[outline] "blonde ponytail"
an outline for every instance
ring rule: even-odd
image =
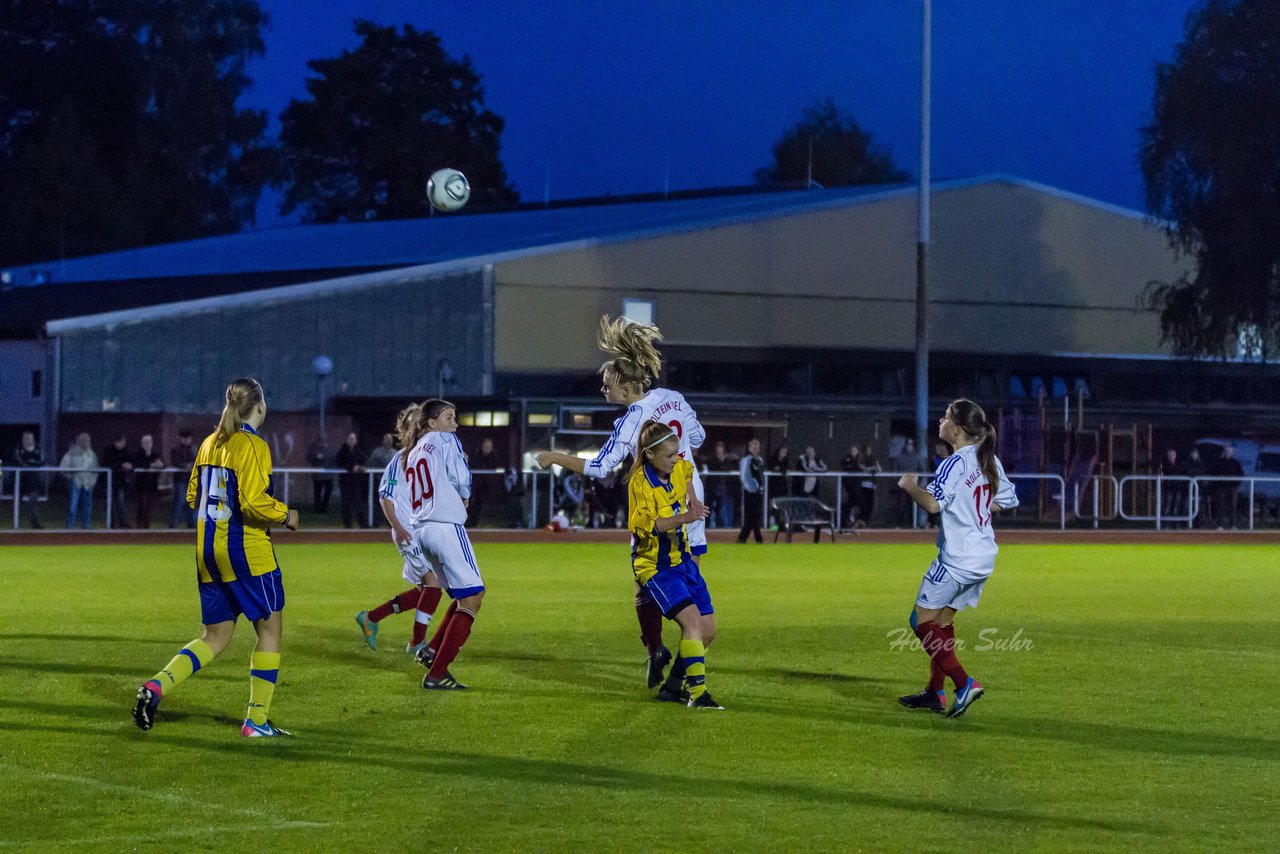
[[[664,339],[657,326],[635,323],[622,316],[612,320],[606,313],[601,320],[597,343],[600,349],[615,356],[601,366],[600,373],[611,369],[621,381],[638,383],[645,390],[659,378],[662,365],[660,353],[654,343]]]
[[[410,443],[417,424],[417,418],[422,410],[422,403],[412,403],[402,409],[396,417],[396,439],[406,451],[412,447]]]
[[[221,447],[242,428],[244,422],[258,404],[265,400],[261,385],[254,378],[242,378],[234,381],[227,388],[225,394],[225,402],[215,433],[215,447]]]

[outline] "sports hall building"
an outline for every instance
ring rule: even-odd
[[[600,315],[624,313],[662,326],[668,385],[686,393],[715,437],[737,444],[756,433],[770,446],[815,444],[832,461],[854,440],[887,455],[912,428],[916,218],[915,187],[898,186],[809,191],[722,193],[384,222],[285,227],[10,269],[0,296],[4,437],[27,425],[40,427],[47,454],[64,451],[75,431],[153,433],[169,448],[179,426],[209,427],[230,377],[257,375],[268,391],[274,422],[295,434],[296,453],[276,465],[299,464],[324,395],[332,433],[351,424],[371,447],[404,402],[442,393],[462,405],[464,443],[488,433],[514,462],[522,449],[545,446],[589,448],[618,413],[599,407],[595,331]],[[935,184],[929,261],[932,410],[958,395],[972,397],[1002,415],[1036,413],[1063,421],[1146,423],[1173,434],[1280,433],[1278,366],[1178,359],[1160,341],[1159,318],[1142,304],[1148,282],[1173,280],[1186,271],[1158,227],[1141,214],[1012,177],[996,176]],[[333,371],[321,381],[313,368],[318,355],[330,358]]]

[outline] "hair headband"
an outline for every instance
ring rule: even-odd
[[[660,438],[645,446],[642,450],[649,450],[664,442],[677,434],[673,431],[669,431]]]

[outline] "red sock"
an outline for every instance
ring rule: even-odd
[[[375,623],[394,613],[400,613],[414,607],[420,594],[420,590],[416,587],[399,593],[397,596],[368,612],[368,621]]]
[[[448,608],[429,644],[430,648],[438,653],[443,645],[443,641],[446,635],[450,621],[457,612],[457,601],[453,600]]]
[[[434,614],[442,595],[442,589],[435,587],[423,587],[416,605],[416,611],[422,614],[430,615]],[[416,645],[422,642],[425,638],[427,623],[419,621],[416,614],[411,643]]]
[[[930,656],[930,676],[928,689],[935,692],[944,691],[946,675],[937,658]],[[949,644],[954,652],[954,626],[949,624],[945,626],[939,625],[938,632],[945,642]]]
[[[663,616],[661,610],[652,596],[648,591],[642,589],[637,592],[635,599],[635,608],[641,632],[640,638],[642,643],[650,654],[655,653],[662,645],[662,628]]]
[[[451,606],[452,615],[448,621],[448,628],[441,645],[437,650],[433,664],[429,672],[430,678],[439,679],[445,676],[450,665],[468,638],[475,618],[473,613],[465,609],[454,610]]]
[[[936,660],[932,656],[930,659],[930,674],[927,689],[932,692],[938,692],[944,690],[945,686],[945,674]]]
[[[968,676],[954,652],[954,628],[949,625],[944,627],[934,621],[918,624],[916,631],[917,636],[921,639],[922,645],[931,658],[931,687],[932,685],[932,668],[935,664],[944,674],[952,680],[957,689],[962,687],[968,682]]]

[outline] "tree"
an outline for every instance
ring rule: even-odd
[[[1172,62],[1157,66],[1152,124],[1142,130],[1140,158],[1149,213],[1165,221],[1171,247],[1195,261],[1195,272],[1172,282],[1150,282],[1147,292],[1148,305],[1159,310],[1163,341],[1170,341],[1179,354],[1221,357],[1236,355],[1263,360],[1276,350],[1280,280],[1280,96],[1280,5],[1273,0],[1211,0],[1187,18],[1185,36]]]
[[[852,117],[842,112],[830,97],[820,103],[805,110],[802,119],[785,133],[773,147],[774,165],[756,170],[756,180],[763,184],[807,183],[810,178],[822,186],[831,187],[904,182],[908,179],[907,173],[897,168],[889,155],[873,144],[871,135],[864,131]]]
[[[302,206],[308,221],[325,222],[413,217],[429,212],[424,190],[428,176],[437,169],[448,165],[465,172],[472,187],[472,204],[511,202],[517,200],[498,155],[504,120],[484,107],[480,77],[467,57],[457,61],[445,52],[437,35],[405,24],[402,31],[358,19],[353,26],[363,41],[358,48],[335,58],[309,61],[308,66],[317,76],[307,79],[308,100],[292,100],[281,116],[281,142],[290,177],[281,212],[287,214]]]
[[[259,194],[276,170],[275,149],[264,141],[265,113],[236,109],[235,102],[251,82],[244,74],[245,62],[264,51],[260,31],[266,19],[254,0],[8,0],[0,17],[0,185],[0,263],[15,264],[234,231],[251,221]]]

